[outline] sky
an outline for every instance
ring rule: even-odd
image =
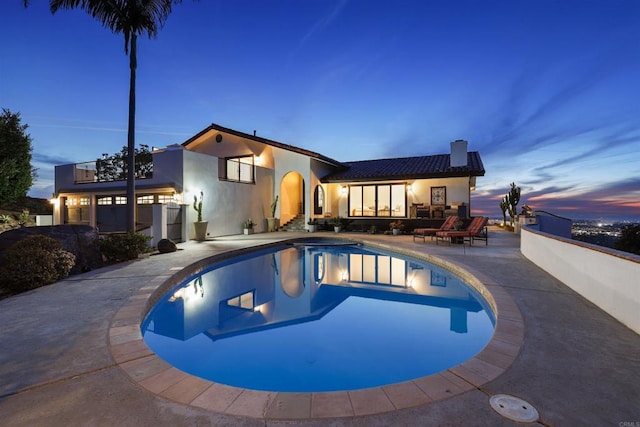
[[[570,218],[640,219],[640,0],[484,0],[470,1],[386,0],[184,0],[172,13],[156,39],[138,38],[136,143],[159,147],[182,142],[212,123],[312,150],[340,161],[348,161],[449,153],[449,142],[464,138],[482,157],[486,171],[472,194],[472,213],[501,217],[499,203],[513,181],[522,188],[522,204]],[[115,154],[127,143],[129,68],[122,34],[113,34],[83,11],[61,11],[52,16],[46,0],[33,0],[26,10],[20,0],[2,0],[0,7],[0,107],[19,113],[32,139],[37,180],[28,195],[51,198],[55,165],[96,160],[102,153]]]

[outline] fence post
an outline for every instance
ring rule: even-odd
[[[160,240],[167,237],[167,207],[165,204],[161,204],[157,203],[152,205],[152,220],[151,235],[152,239],[150,243],[155,248]]]

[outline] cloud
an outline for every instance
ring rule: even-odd
[[[340,13],[347,4],[347,0],[340,0],[330,12],[326,15],[317,20],[308,30],[300,40],[299,43],[299,48],[302,48],[307,42],[311,38],[318,32],[322,30],[328,26],[338,17]]]

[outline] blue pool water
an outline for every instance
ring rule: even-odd
[[[263,251],[214,265],[169,291],[148,314],[142,325],[144,340],[155,353],[172,365],[190,374],[223,384],[258,390],[300,392],[350,390],[377,386],[414,379],[444,370],[471,358],[487,344],[494,331],[494,316],[486,303],[475,290],[448,271],[422,261],[356,246],[312,246],[288,246],[275,250]]]

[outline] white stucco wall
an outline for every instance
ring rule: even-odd
[[[184,156],[184,187],[183,200],[188,206],[189,238],[194,238],[194,229],[191,223],[197,219],[197,214],[193,207],[194,194],[199,197],[200,190],[204,193],[203,206],[203,220],[208,222],[208,236],[212,237],[238,234],[242,234],[242,223],[250,217],[256,224],[254,232],[266,232],[266,218],[269,213],[269,207],[274,184],[272,170],[260,167],[255,167],[255,184],[234,182],[219,180],[218,175],[218,157],[193,152],[186,150]]]
[[[578,293],[636,332],[640,334],[640,264],[640,257],[630,254],[555,236],[523,227],[521,234],[521,251],[523,255]]]

